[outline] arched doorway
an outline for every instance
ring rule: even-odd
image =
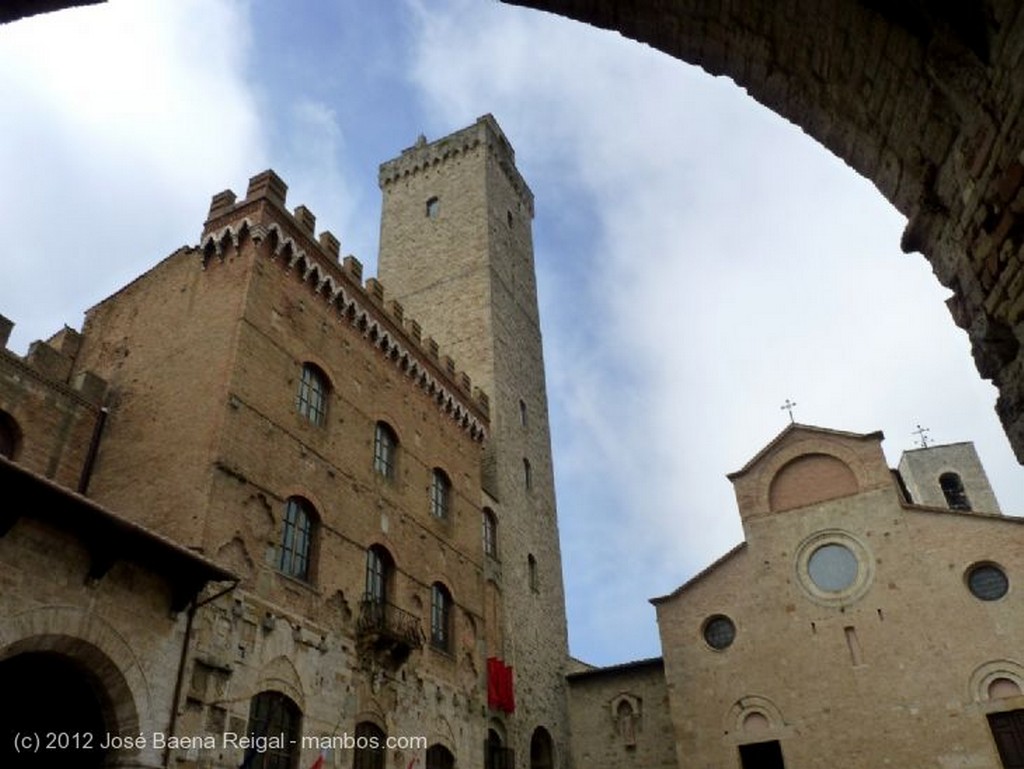
[[[553,749],[553,745],[551,737],[548,731],[543,727],[536,727],[531,738],[530,749],[530,769],[552,769],[554,765]]]
[[[48,651],[34,651],[19,654],[0,661],[0,691],[8,696],[7,714],[0,731],[0,766],[12,769],[100,769],[110,751],[105,749],[107,733],[118,733],[117,725],[112,722],[112,706],[100,681],[85,665],[66,655]],[[15,739],[24,741],[17,747]]]

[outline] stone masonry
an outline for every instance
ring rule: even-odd
[[[545,383],[532,250],[533,195],[515,167],[512,146],[489,114],[468,128],[429,144],[422,138],[398,158],[380,166],[380,185],[384,196],[379,267],[381,278],[407,310],[429,327],[491,397],[491,440],[487,442],[481,505],[493,509],[498,521],[499,555],[489,563],[488,582],[504,604],[502,658],[516,669],[517,712],[501,724],[518,755],[535,755],[545,742],[567,745],[567,722],[564,674],[567,655],[566,627]],[[565,757],[556,750],[555,765],[563,766]]]

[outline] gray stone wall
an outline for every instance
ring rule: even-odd
[[[663,660],[657,658],[602,668],[574,672],[568,675],[572,755],[573,766],[582,769],[645,769],[650,768],[675,769],[675,744],[670,716]]]
[[[488,649],[514,668],[517,712],[501,719],[520,766],[528,765],[531,736],[541,727],[555,740],[555,765],[565,766],[568,740],[564,673],[567,651],[565,616],[541,338],[538,322],[531,230],[533,196],[516,170],[510,145],[493,119],[487,115],[468,128],[429,144],[424,139],[381,167],[380,178],[383,195],[380,277],[410,314],[436,335],[491,398],[491,433],[485,460],[483,504],[492,507],[498,519],[499,559],[491,575],[501,596],[504,630],[501,649]],[[437,217],[427,215],[427,201],[437,198]],[[536,568],[531,580],[531,559]]]

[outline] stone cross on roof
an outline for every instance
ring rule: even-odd
[[[793,409],[797,404],[796,402],[792,402],[788,397],[784,403],[779,409],[788,411],[791,423],[795,422],[793,415]]]

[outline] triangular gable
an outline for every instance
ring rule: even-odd
[[[726,475],[733,484],[741,519],[745,521],[751,518],[797,508],[870,490],[892,487],[893,481],[880,444],[884,436],[881,431],[861,434],[794,423],[789,425],[760,451],[740,470]]]

